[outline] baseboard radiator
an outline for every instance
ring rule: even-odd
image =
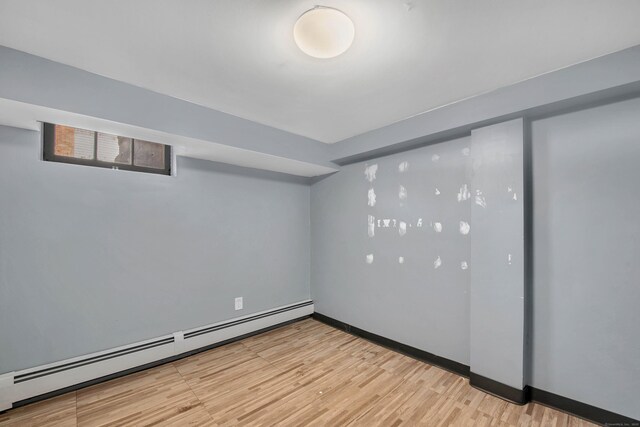
[[[128,345],[32,368],[0,375],[0,411],[90,385],[174,360],[263,331],[279,325],[312,315],[314,311],[313,301],[303,301],[297,303],[268,310],[189,330],[181,331]]]

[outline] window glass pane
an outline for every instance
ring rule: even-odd
[[[97,152],[98,160],[106,162],[109,162],[121,164],[131,164],[131,146],[132,142],[131,138],[122,137],[110,134],[98,133],[97,136]]]
[[[82,159],[94,159],[94,132],[65,126],[55,125],[55,139],[54,154],[59,156],[72,157]]]
[[[135,140],[131,138],[55,124],[45,123],[43,129],[43,159],[47,161],[56,161],[108,168],[116,166],[121,169],[169,175],[171,158],[167,153],[170,146],[143,140]]]
[[[144,167],[159,169],[164,169],[165,165],[165,146],[161,144],[151,142],[142,140],[134,140],[134,165]]]

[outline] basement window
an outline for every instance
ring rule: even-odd
[[[45,161],[50,161],[125,170],[167,175],[171,175],[171,146],[163,144],[61,125],[43,123],[43,157]]]

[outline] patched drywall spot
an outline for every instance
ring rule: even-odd
[[[365,176],[367,180],[367,181],[372,182],[376,179],[376,174],[378,169],[378,165],[376,164],[369,165],[365,164]]]
[[[443,228],[441,223],[439,222],[434,222],[433,224],[433,228],[435,232],[439,233],[442,232],[442,228]]]
[[[405,201],[407,198],[407,191],[405,187],[401,185],[399,187],[399,191],[398,196],[401,201]]]
[[[418,218],[418,220],[416,225],[419,229],[420,228],[423,226],[423,220],[422,218]]]
[[[399,258],[398,256],[398,263],[400,264],[404,264],[405,260],[404,257],[400,256]]]
[[[400,173],[403,173],[407,171],[409,167],[409,163],[406,161],[404,161],[399,164],[398,169]]]
[[[475,203],[483,208],[486,208],[487,206],[485,198],[481,190],[476,190],[475,201]]]
[[[468,147],[466,147],[462,149],[462,154],[465,156],[469,156],[470,154],[470,148]]]
[[[368,236],[370,237],[374,237],[375,233],[375,217],[371,215],[368,215]]]
[[[463,270],[467,270],[468,268],[468,263],[466,261],[462,261],[460,265],[461,269]]]
[[[436,162],[439,161],[440,157],[438,154],[434,154],[431,159],[432,159],[432,162]]]
[[[366,263],[368,264],[372,264],[373,262],[373,258],[374,260],[373,254],[367,254],[366,257]]]
[[[437,187],[435,189],[435,194],[436,196],[441,194],[441,193]]]
[[[462,235],[466,235],[469,234],[470,230],[470,225],[468,222],[464,221],[460,221],[459,226],[459,230]]]
[[[406,10],[409,11],[410,11],[414,8],[415,4],[413,0],[404,0],[403,2]]]
[[[373,207],[375,206],[376,202],[376,196],[375,192],[373,188],[372,188],[368,190],[368,206]]]
[[[407,226],[406,222],[402,221],[400,221],[399,224],[399,229],[398,227],[399,235],[401,236],[405,235],[407,231]]]
[[[508,264],[508,265],[512,265],[512,254],[508,254],[507,258]]]
[[[459,190],[457,197],[458,202],[460,202],[468,200],[471,196],[471,194],[468,188],[467,184],[464,184]]]
[[[439,255],[434,262],[434,269],[438,269],[442,264],[442,261]]]
[[[507,192],[509,193],[513,193],[512,198],[512,200],[517,201],[518,199],[517,193],[513,190],[511,186],[508,186],[507,188]]]

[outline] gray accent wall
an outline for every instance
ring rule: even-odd
[[[640,98],[532,122],[534,206],[533,219],[534,255],[533,274],[533,336],[532,386],[640,420],[640,217]]]
[[[0,373],[31,367],[309,299],[310,295],[309,185],[306,180],[275,173],[240,168],[201,160],[178,158],[177,176],[173,177],[41,161],[40,133],[0,126],[0,326]],[[236,296],[244,296],[244,311],[233,311]]]
[[[447,142],[343,167],[341,171],[315,183],[311,189],[312,293],[317,312],[394,340],[468,365],[469,361],[469,270],[462,269],[461,264],[469,261],[469,235],[460,234],[460,221],[470,222],[470,199],[458,201],[458,194],[469,178],[470,157],[468,153],[469,138],[465,137]],[[369,205],[369,190],[375,191],[376,202],[374,206]],[[373,238],[369,234],[369,216],[374,217]],[[400,197],[400,185],[406,189],[406,200]],[[406,234],[401,235],[401,222],[406,223]],[[375,166],[375,179],[371,176]],[[390,220],[386,228],[384,220]]]
[[[471,242],[471,278],[470,309],[471,331],[470,338],[471,372],[521,390],[524,386],[524,346],[525,320],[524,251],[523,170],[524,128],[522,119],[518,119],[474,130],[471,137],[473,202],[471,212],[473,231]]]

